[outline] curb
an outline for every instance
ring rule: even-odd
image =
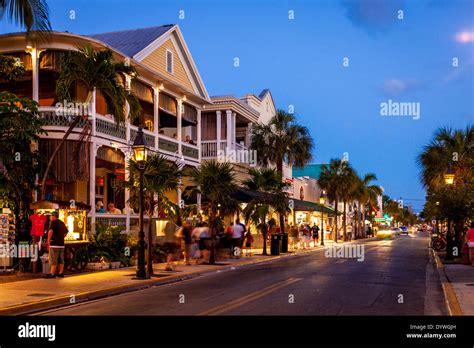
[[[449,280],[446,274],[444,266],[438,254],[434,250],[430,248],[432,254],[434,258],[437,270],[440,278],[444,296],[445,298],[445,302],[448,313],[451,316],[459,316],[463,315],[463,313],[455,292],[450,281]]]
[[[107,297],[124,293],[147,289],[156,286],[160,286],[186,280],[189,280],[207,274],[214,273],[215,269],[202,272],[195,272],[182,275],[175,275],[169,276],[163,279],[137,281],[137,284],[130,284],[91,291],[44,300],[0,308],[0,316],[9,315],[23,315],[30,314],[44,310],[53,309]],[[307,250],[296,253],[288,253],[276,256],[270,256],[267,258],[259,260],[251,260],[219,268],[220,271],[234,269],[238,267],[279,260],[287,257],[304,255],[322,249],[320,248]]]

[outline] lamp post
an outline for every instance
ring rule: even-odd
[[[453,239],[451,233],[451,220],[448,214],[447,222],[448,226],[447,227],[447,243],[445,260],[453,260]],[[445,183],[448,187],[452,187],[454,185],[455,179],[454,171],[453,171],[451,163],[450,163],[447,171],[444,175],[444,179]]]
[[[321,240],[320,245],[322,246],[326,245],[324,243],[324,215],[323,211],[324,205],[326,201],[325,192],[323,191],[322,190],[321,195],[319,201],[321,205]]]
[[[145,244],[143,224],[143,180],[145,165],[147,158],[148,154],[148,150],[146,144],[143,131],[141,127],[139,127],[137,132],[136,137],[132,146],[134,159],[138,166],[139,170],[139,212],[138,255],[138,263],[136,275],[136,278],[141,279],[146,279],[147,275],[145,267]]]
[[[439,208],[440,202],[438,201],[436,201],[436,233],[439,234],[440,234],[439,219]]]

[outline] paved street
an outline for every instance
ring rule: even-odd
[[[393,240],[373,241],[360,241],[365,249],[365,261],[359,262],[355,259],[327,258],[324,250],[265,263],[240,267],[227,271],[216,272],[194,279],[120,295],[41,313],[43,315],[424,315],[445,315],[442,292],[436,271],[430,263],[427,236],[399,236]]]

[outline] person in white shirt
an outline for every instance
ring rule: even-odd
[[[231,228],[232,228],[231,241],[232,253],[235,257],[240,258],[240,254],[236,248],[241,248],[242,240],[244,233],[245,230],[243,226],[239,223],[238,219],[235,224],[233,224]]]

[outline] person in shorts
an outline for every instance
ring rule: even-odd
[[[164,239],[163,249],[167,255],[167,260],[166,264],[165,271],[173,271],[172,267],[174,259],[177,253],[180,249],[180,243],[177,235],[180,229],[181,228],[171,221],[167,221],[164,231],[165,235],[165,241]]]
[[[59,270],[57,276],[61,278],[64,277],[64,264],[65,250],[64,239],[68,232],[67,228],[63,221],[59,219],[59,215],[57,211],[53,211],[51,215],[51,222],[49,226],[48,236],[47,243],[47,247],[49,250],[50,273],[46,278],[55,278],[57,267]]]
[[[185,221],[182,230],[182,236],[184,244],[184,249],[183,253],[184,257],[184,263],[187,265],[191,265],[190,259],[193,257],[192,252],[192,237],[191,233],[192,233],[191,227],[188,221],[186,219]]]

